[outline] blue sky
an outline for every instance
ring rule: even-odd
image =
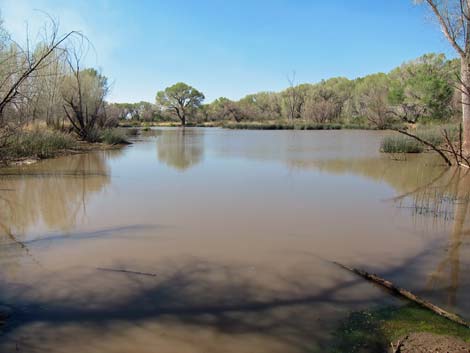
[[[95,50],[88,59],[89,64],[100,68],[114,85],[108,100],[120,102],[154,101],[156,92],[178,81],[183,81],[194,86],[205,93],[208,103],[221,95],[235,100],[249,93],[281,90],[287,86],[287,76],[295,69],[297,82],[314,82],[334,76],[353,78],[380,71],[386,72],[405,61],[429,52],[443,52],[450,56],[455,56],[426,8],[414,5],[412,0],[250,0],[225,1],[219,0],[86,0],[78,1],[50,0],[0,0],[0,7],[5,26],[16,38],[23,39],[27,22],[31,33],[46,19],[37,9],[44,11],[59,19],[63,31],[78,29],[85,33],[94,44]]]

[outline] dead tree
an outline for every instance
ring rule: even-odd
[[[93,69],[81,69],[81,62],[85,54],[84,45],[85,39],[82,38],[82,42],[77,46],[70,49],[66,60],[70,71],[69,75],[65,81],[62,93],[64,104],[64,111],[74,131],[80,139],[91,142],[95,142],[97,138],[96,133],[96,125],[102,114],[105,114],[105,98],[109,90],[106,78]]]
[[[0,64],[2,69],[0,76],[0,150],[8,147],[12,137],[17,134],[24,124],[29,121],[30,116],[36,116],[38,111],[37,97],[40,90],[37,84],[45,80],[44,71],[63,57],[63,53],[67,50],[67,43],[74,37],[81,36],[77,31],[71,31],[61,35],[57,21],[48,15],[49,20],[38,34],[40,40],[36,43],[31,43],[27,32],[26,37],[26,42],[23,46],[11,38],[7,33],[0,28]]]
[[[297,72],[293,71],[291,76],[287,76],[287,80],[289,84],[289,88],[287,90],[288,112],[290,121],[291,120],[293,120],[300,115],[299,108],[300,96],[299,91],[299,87],[295,85],[296,73]]]
[[[4,76],[0,84],[0,92],[3,92],[0,96],[0,128],[3,124],[5,119],[4,114],[5,110],[8,106],[13,104],[18,97],[24,97],[22,93],[22,86],[38,71],[44,66],[48,64],[47,59],[55,52],[61,50],[66,50],[63,46],[69,38],[80,34],[74,30],[63,35],[59,34],[58,24],[52,19],[50,19],[50,31],[45,30],[44,49],[40,51],[39,55],[35,55],[30,48],[29,39],[27,41],[26,48],[13,41],[11,42],[15,49],[5,60],[13,60],[13,65]]]

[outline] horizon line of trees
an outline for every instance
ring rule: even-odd
[[[461,114],[461,92],[455,84],[460,65],[459,59],[447,59],[444,54],[431,53],[404,63],[388,73],[377,73],[351,80],[344,77],[335,77],[315,83],[304,83],[296,85],[290,79],[288,88],[279,92],[260,92],[248,95],[237,101],[222,97],[203,105],[204,95],[196,89],[184,83],[178,83],[162,91],[158,92],[155,103],[146,102],[132,103],[109,103],[109,110],[115,119],[134,119],[144,121],[182,121],[180,124],[223,121],[232,121],[236,122],[284,120],[293,122],[298,120],[309,121],[320,124],[332,123],[366,125],[381,129],[385,129],[398,123],[413,123],[432,120],[446,122]]]

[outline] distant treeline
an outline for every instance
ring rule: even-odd
[[[447,121],[461,114],[461,93],[456,87],[457,77],[460,67],[459,59],[448,60],[443,54],[426,54],[413,61],[407,62],[388,73],[378,73],[352,80],[342,77],[333,78],[313,84],[307,83],[296,85],[291,82],[288,88],[280,92],[261,92],[249,95],[237,101],[221,97],[209,104],[202,104],[202,99],[196,104],[187,106],[189,122],[196,123],[222,121],[234,121],[239,122],[284,120],[285,121],[307,121],[318,124],[350,124],[368,126],[376,128],[385,128],[401,122],[414,123],[421,121]],[[144,121],[164,121],[179,120],[174,108],[178,108],[178,98],[184,97],[184,92],[174,92],[177,85],[193,88],[180,83],[159,93],[155,104],[147,102],[133,103],[113,103],[108,105],[108,114],[112,114],[113,119],[136,119]],[[170,97],[163,101],[160,97],[169,90],[174,93],[174,102]]]

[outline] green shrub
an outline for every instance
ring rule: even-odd
[[[402,135],[391,135],[385,137],[382,141],[380,151],[386,153],[420,153],[424,151],[424,147],[421,143],[414,139],[410,137]]]
[[[111,145],[122,144],[127,144],[129,143],[127,139],[126,133],[121,129],[107,129],[103,131],[102,131],[100,137],[101,135],[101,142]]]

